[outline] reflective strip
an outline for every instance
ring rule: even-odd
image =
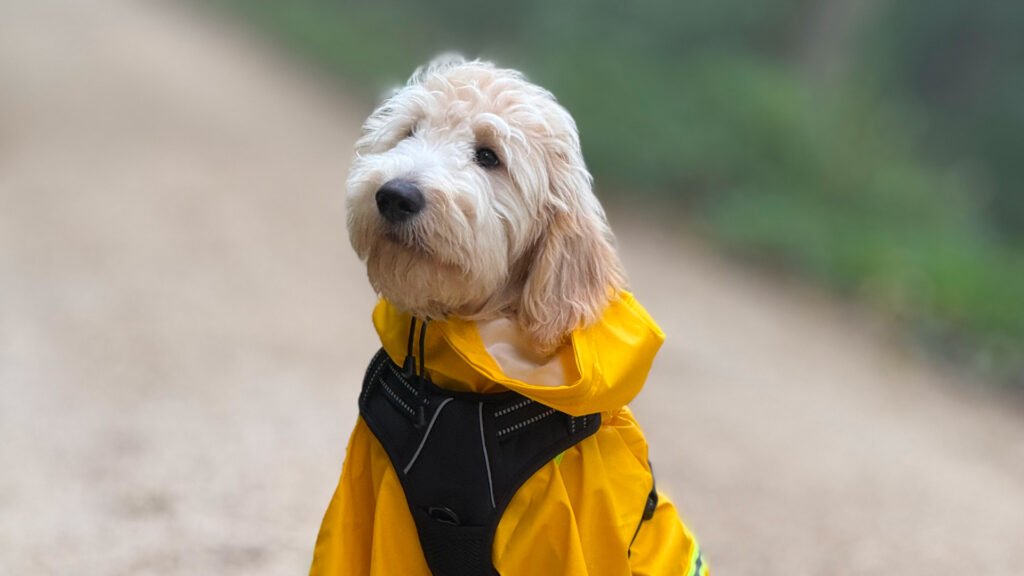
[[[708,566],[704,563],[699,545],[695,543],[696,547],[696,553],[686,576],[707,576],[708,572]]]
[[[383,380],[380,383],[382,388],[388,396],[396,402],[412,416],[415,416],[415,410],[399,397],[395,391]]]
[[[447,398],[438,406],[433,415],[426,431],[417,449],[412,458],[403,471],[403,474],[407,474],[419,456],[427,440],[438,417],[447,404],[455,398]]]
[[[388,363],[389,368],[391,372],[404,386],[410,393],[419,398],[420,393],[415,387],[411,385],[401,372],[397,369],[393,363]]]
[[[548,417],[556,412],[554,409],[550,408],[543,412],[523,421],[517,423],[513,425],[500,430],[497,434],[499,438],[519,429]]]
[[[372,374],[366,380],[366,384],[363,391],[361,401],[365,402],[373,383],[376,379],[385,364],[381,356],[386,354],[385,350],[382,347],[375,356],[368,367],[368,372],[375,362],[380,361],[374,369]]]
[[[528,405],[533,403],[534,401],[529,399],[525,399],[520,401],[513,405],[497,411],[494,414],[495,417],[499,417],[508,414]]]
[[[483,450],[485,465],[486,468],[492,508],[496,508],[493,483],[491,470],[484,429],[483,414],[483,402],[479,402],[479,419],[481,443]]]

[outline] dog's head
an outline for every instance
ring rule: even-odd
[[[466,318],[513,317],[541,351],[552,351],[573,329],[596,320],[612,296],[626,284],[604,213],[591,188],[591,177],[583,161],[575,122],[547,91],[526,81],[520,73],[481,62],[446,56],[416,71],[408,83],[374,111],[365,124],[348,181],[348,226],[352,247],[366,263],[372,287],[395,305],[418,316],[437,318],[456,316]]]

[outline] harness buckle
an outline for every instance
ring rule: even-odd
[[[458,516],[454,511],[447,507],[439,506],[441,507],[428,507],[428,515],[435,520],[442,523],[454,526],[460,526],[461,522]]]

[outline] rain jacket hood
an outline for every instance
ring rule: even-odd
[[[573,332],[568,342],[549,359],[523,359],[523,348],[504,338],[493,338],[494,327],[457,319],[430,321],[423,348],[426,370],[435,384],[453,390],[486,393],[512,390],[540,403],[575,416],[602,412],[600,430],[553,459],[522,484],[501,516],[492,546],[493,566],[504,576],[564,575],[581,576],[621,576],[625,575],[700,576],[707,572],[695,539],[680,520],[673,503],[660,492],[653,518],[642,520],[653,482],[645,437],[626,405],[639,393],[665,335],[629,292],[621,292],[594,325]],[[314,554],[311,576],[430,576],[398,475],[383,447],[360,417],[350,439],[341,479],[324,517]],[[373,312],[373,321],[385,351],[400,366],[408,352],[411,317],[383,299]]]
[[[556,386],[523,380],[524,369],[511,376],[489,350],[475,322],[457,319],[431,321],[427,330],[425,346],[426,369],[435,383],[449,389],[484,393],[511,390],[558,410],[575,416],[617,410],[629,403],[642,388],[655,356],[664,339],[664,335],[645,310],[629,292],[624,292],[609,305],[599,321],[584,329],[574,331],[568,342],[534,371],[540,380],[542,372],[558,372],[564,376],[564,384]],[[410,317],[385,300],[381,300],[373,313],[374,323],[383,345],[391,358],[400,366],[407,352]]]

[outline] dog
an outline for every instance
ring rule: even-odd
[[[584,162],[575,120],[553,95],[513,70],[448,54],[422,67],[367,118],[347,181],[348,237],[380,299],[372,317],[383,347],[370,363],[360,396],[360,417],[350,439],[341,479],[324,517],[310,570],[312,575],[469,576],[657,574],[688,576],[708,573],[700,548],[670,501],[656,489],[643,433],[626,405],[641,388],[664,335],[628,290],[626,278],[604,210],[592,190],[592,178]]]

